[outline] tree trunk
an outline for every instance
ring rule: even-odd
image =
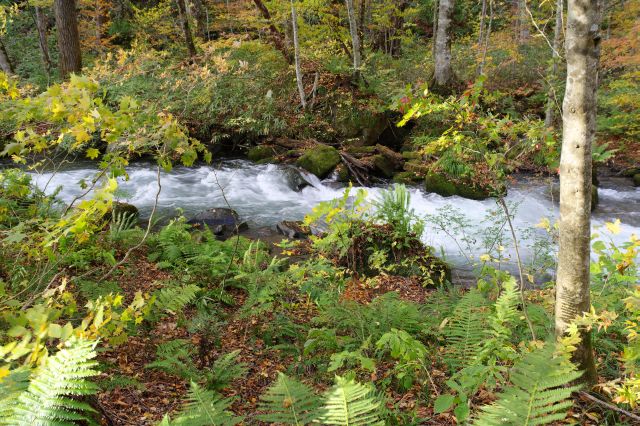
[[[275,47],[281,52],[289,64],[293,64],[293,59],[290,51],[286,47],[286,45],[283,34],[276,28],[272,21],[271,16],[269,11],[262,1],[263,0],[253,0],[256,7],[262,16],[267,22]]]
[[[189,54],[189,56],[193,58],[197,54],[187,16],[185,0],[176,0],[177,8],[178,6],[179,16],[185,39],[185,43],[186,43]]]
[[[483,41],[483,36],[485,23],[487,4],[487,0],[482,0],[482,5],[481,12],[479,29],[478,38],[478,46],[482,46],[481,45]]]
[[[438,0],[434,0],[433,20],[432,29],[432,55],[435,59],[436,51],[436,40],[438,23],[439,7],[439,2]]]
[[[12,75],[14,74],[14,70],[12,65],[10,61],[4,45],[1,39],[0,40],[0,68],[4,73],[8,75]]]
[[[450,87],[454,79],[453,71],[451,65],[451,29],[452,17],[454,9],[454,0],[439,0],[438,26],[436,36],[435,59],[435,67],[434,80],[435,86],[442,88]]]
[[[545,127],[550,128],[554,126],[554,120],[556,104],[556,99],[554,85],[558,76],[558,68],[560,56],[561,41],[563,26],[563,20],[564,0],[557,0],[556,5],[556,12],[553,43],[552,63],[547,104],[545,114]]]
[[[345,0],[346,4],[349,23],[350,31],[352,42],[352,52],[353,60],[354,76],[357,76],[359,74],[361,66],[361,49],[360,38],[358,34],[358,30],[355,13],[354,7],[353,0]]]
[[[292,31],[293,31],[294,56],[295,60],[295,68],[297,85],[299,93],[301,105],[303,109],[306,109],[306,97],[303,83],[302,79],[303,79],[300,62],[300,52],[298,34],[297,15],[294,3],[294,0],[291,0]]]
[[[526,3],[526,0],[516,0],[516,31],[517,39],[518,43],[522,44],[526,42],[530,36],[529,25],[529,20]]]
[[[48,48],[47,33],[47,19],[46,15],[43,10],[39,7],[35,7],[35,21],[38,33],[39,40],[39,44],[42,60],[46,71],[48,75],[52,67],[52,63],[50,57]]]
[[[558,269],[556,286],[555,331],[557,336],[563,336],[573,319],[590,310],[590,224],[592,169],[592,144],[594,140],[596,125],[596,95],[599,54],[599,15],[597,0],[569,0],[566,42],[567,77],[563,109],[563,137],[560,168],[560,207]],[[574,360],[585,373],[582,380],[593,383],[596,379],[591,336],[585,330],[581,343],[573,354]]]
[[[492,30],[492,26],[494,15],[493,0],[489,0],[489,19],[486,31],[484,31],[484,38],[482,54],[481,60],[478,67],[477,71],[477,75],[484,75],[484,69],[486,62],[486,58],[489,46],[490,38]]]
[[[192,14],[196,22],[196,32],[199,37],[203,40],[208,40],[208,34],[206,18],[206,11],[205,6],[202,0],[192,0]]]
[[[66,79],[70,73],[80,73],[82,66],[82,61],[77,20],[76,4],[75,0],[54,0],[55,17],[58,36],[59,64],[59,71],[62,78]]]

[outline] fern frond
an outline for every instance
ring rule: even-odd
[[[502,283],[502,292],[494,304],[494,310],[489,316],[489,328],[486,333],[486,339],[479,354],[480,361],[485,361],[490,358],[503,359],[513,357],[516,353],[511,341],[513,330],[517,325],[519,316],[518,309],[520,298],[518,286],[514,278],[510,277]]]
[[[71,425],[78,421],[89,421],[87,414],[95,411],[90,405],[75,398],[96,394],[98,387],[87,379],[100,374],[94,369],[97,364],[93,359],[96,355],[95,348],[95,343],[88,341],[75,341],[70,347],[61,350],[53,356],[49,357],[45,362],[36,372],[30,383],[26,392],[21,393],[12,414],[7,423],[15,426],[46,425]]]
[[[232,401],[230,398],[222,398],[214,392],[201,389],[196,383],[192,382],[190,388],[187,398],[187,402],[174,421],[165,416],[161,425],[172,426],[230,426],[235,425],[241,422],[243,418],[234,416],[228,409]]]
[[[245,375],[247,371],[247,364],[238,361],[237,358],[240,353],[240,350],[236,350],[218,358],[210,368],[207,377],[207,387],[210,389],[221,390],[228,386],[232,381]]]
[[[485,331],[486,317],[482,312],[486,304],[486,300],[482,294],[476,289],[472,289],[460,299],[454,310],[445,332],[448,344],[445,356],[445,361],[454,369],[460,369],[472,364],[479,353],[483,341],[486,337]]]
[[[268,412],[268,414],[259,415],[258,419],[266,422],[287,424],[294,425],[305,425],[310,423],[319,416],[318,408],[321,406],[321,399],[306,385],[279,372],[278,379],[267,391],[261,398],[260,410]]]
[[[197,293],[201,290],[197,285],[189,284],[185,286],[165,287],[155,292],[156,300],[156,307],[174,315],[186,306],[194,301]]]
[[[381,404],[380,400],[375,395],[371,386],[364,385],[336,375],[336,383],[334,387],[327,392],[325,396],[324,411],[318,418],[321,424],[328,425],[347,426],[370,425],[385,425],[380,417],[379,408]]]
[[[554,356],[554,345],[548,344],[543,348],[527,354],[514,366],[510,377],[512,385],[499,394],[496,402],[490,405],[484,406],[481,413],[473,424],[477,426],[512,425],[522,426],[541,425],[563,420],[566,416],[566,411],[571,405],[570,396],[572,392],[578,390],[581,386],[566,386],[582,375],[574,366],[561,356]]]
[[[5,420],[10,418],[19,401],[19,396],[28,389],[30,372],[28,368],[19,368],[11,371],[8,376],[4,377],[0,382],[0,425],[8,424]]]

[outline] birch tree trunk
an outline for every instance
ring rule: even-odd
[[[62,78],[66,79],[71,72],[77,73],[81,71],[82,66],[82,62],[77,19],[76,0],[54,0],[54,7],[56,24],[58,36],[59,64],[59,71]]]
[[[487,0],[482,0],[482,4],[480,21],[479,28],[478,38],[478,42],[477,43],[480,47],[483,41],[483,36],[485,23],[487,4]]]
[[[36,26],[38,33],[39,40],[39,44],[42,60],[46,71],[48,75],[52,67],[52,63],[50,57],[48,48],[47,35],[47,20],[46,16],[44,12],[41,8],[36,6],[35,9],[35,18]]]
[[[558,76],[558,68],[560,57],[561,41],[563,26],[563,20],[564,0],[557,0],[556,5],[556,11],[553,43],[552,62],[549,88],[547,96],[547,104],[545,114],[545,127],[548,128],[554,127],[554,123],[556,103],[556,99],[554,85]]]
[[[443,88],[449,87],[452,83],[454,78],[453,71],[451,65],[451,25],[454,8],[454,0],[439,0],[438,24],[436,36],[435,51],[435,67],[434,78],[435,86]]]
[[[5,74],[9,75],[13,75],[14,73],[13,67],[10,61],[4,45],[1,39],[0,40],[0,68]]]
[[[528,39],[530,34],[529,27],[529,19],[527,11],[526,0],[516,0],[516,7],[517,19],[516,23],[517,41],[521,44],[525,43]]]
[[[269,30],[275,46],[283,55],[289,64],[293,64],[293,59],[289,51],[286,47],[286,45],[283,34],[279,31],[273,23],[270,13],[268,9],[261,0],[254,0],[254,5],[255,3],[257,9],[265,20],[267,21]]]
[[[354,76],[358,76],[361,66],[361,47],[360,38],[358,34],[358,29],[353,1],[354,0],[345,0],[346,4],[349,23],[351,39],[352,39],[352,51],[354,72]]]
[[[484,68],[486,63],[486,59],[491,35],[493,19],[494,15],[493,0],[489,0],[489,19],[488,23],[487,28],[484,32],[484,39],[483,43],[481,60],[478,66],[477,71],[477,75],[484,75]]]
[[[438,24],[439,6],[439,2],[438,0],[434,0],[433,18],[432,29],[432,55],[435,59],[436,49],[436,41]]]
[[[293,30],[294,56],[295,68],[297,85],[299,93],[301,105],[303,109],[306,109],[306,97],[303,83],[302,79],[303,77],[301,69],[300,60],[300,52],[298,34],[297,16],[296,9],[294,4],[294,0],[291,0],[292,32]]]
[[[555,331],[557,336],[562,336],[574,318],[590,310],[590,218],[592,174],[592,144],[594,140],[596,125],[596,94],[599,53],[599,14],[597,0],[569,0],[566,40],[567,80],[563,108],[563,137],[560,168],[560,207],[558,269],[556,286]],[[584,332],[582,342],[573,354],[574,360],[585,373],[582,380],[595,383],[596,374],[590,333]]]

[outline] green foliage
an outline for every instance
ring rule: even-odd
[[[381,403],[373,393],[372,387],[355,382],[354,380],[336,376],[336,383],[334,387],[325,393],[324,412],[318,418],[319,422],[326,425],[339,425],[343,426],[354,425],[382,425],[385,423],[380,419],[379,408]]]
[[[91,359],[96,357],[95,348],[95,343],[88,341],[77,341],[48,358],[40,368],[35,371],[26,390],[21,390],[22,386],[16,386],[16,382],[12,380],[0,383],[2,399],[0,406],[10,406],[6,417],[0,420],[0,424],[15,425],[50,424],[71,425],[78,421],[89,421],[89,417],[94,410],[90,405],[76,398],[92,395],[97,392],[97,386],[87,380],[99,374],[95,369],[97,363]],[[15,397],[17,390],[19,397]]]
[[[402,242],[410,237],[421,238],[424,230],[424,223],[410,207],[411,198],[410,194],[405,185],[395,184],[391,190],[385,190],[380,193],[380,200],[374,203],[375,210],[374,219],[382,223],[391,225],[394,232],[394,238]]]
[[[196,299],[196,295],[202,290],[196,285],[192,284],[188,284],[183,286],[165,286],[154,293],[156,300],[155,306],[156,308],[173,315],[177,314]]]
[[[429,375],[429,370],[430,366],[427,363],[428,351],[424,344],[406,332],[401,330],[394,329],[384,334],[376,343],[377,348],[389,352],[392,358],[399,361],[394,368],[396,377],[400,384],[400,389],[410,389],[416,376],[420,376],[424,385]]]
[[[187,396],[187,402],[177,416],[172,420],[166,415],[159,426],[230,426],[235,425],[241,422],[242,418],[233,415],[229,410],[232,400],[225,398],[221,398],[217,393],[200,388],[197,383],[192,381],[189,392]]]
[[[277,381],[260,397],[261,401],[260,410],[269,413],[258,415],[259,419],[267,422],[297,425],[305,425],[311,423],[317,418],[322,401],[313,391],[310,387],[279,372]]]
[[[571,406],[570,395],[581,387],[568,385],[582,375],[564,356],[554,356],[555,346],[549,343],[543,348],[524,355],[522,359],[515,364],[510,374],[510,380],[512,385],[506,388],[499,394],[496,402],[488,406],[484,406],[474,424],[479,426],[500,425],[516,425],[520,426],[548,424],[565,419],[567,409]]]
[[[473,363],[480,351],[483,342],[486,337],[485,332],[485,323],[486,319],[484,312],[486,304],[486,300],[479,291],[472,289],[459,300],[446,326],[445,333],[447,340],[447,351],[444,358],[445,362],[453,369],[457,369],[462,368]]]
[[[190,342],[184,339],[176,339],[160,344],[156,349],[156,360],[146,365],[145,368],[159,369],[169,374],[174,374],[189,380],[195,380],[199,378],[199,374],[192,361],[192,357],[194,349]]]
[[[233,380],[243,377],[246,373],[248,369],[247,364],[238,361],[238,355],[240,354],[240,350],[237,350],[220,356],[206,371],[206,385],[208,389],[219,391],[229,386]]]

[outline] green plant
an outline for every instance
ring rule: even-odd
[[[176,339],[160,344],[156,349],[156,360],[146,365],[145,368],[158,369],[170,374],[174,374],[189,380],[195,380],[199,378],[199,374],[192,361],[192,356],[194,352],[194,348],[187,340],[181,339]]]
[[[69,341],[69,345],[48,358],[33,374],[28,383],[24,380],[29,376],[23,372],[14,372],[8,380],[0,381],[0,406],[4,415],[0,420],[0,424],[15,425],[52,424],[69,425],[79,421],[89,421],[94,409],[87,403],[78,399],[95,394],[98,389],[96,385],[88,380],[99,374],[95,368],[97,364],[93,359],[96,355],[94,342],[78,340],[80,341]]]
[[[278,373],[278,377],[276,381],[261,397],[260,410],[269,413],[259,415],[258,419],[265,421],[276,423],[289,424],[299,426],[306,425],[313,422],[318,416],[322,401],[313,391],[310,387],[282,373]]]
[[[232,414],[229,410],[232,400],[227,398],[222,398],[215,392],[204,390],[196,383],[192,381],[187,398],[187,402],[175,418],[172,421],[169,416],[165,416],[159,426],[230,426],[235,425],[241,422],[243,419]]]
[[[453,370],[462,368],[473,363],[480,351],[483,342],[486,337],[485,330],[485,318],[483,311],[486,305],[486,300],[482,294],[476,289],[471,289],[468,293],[463,296],[457,304],[446,326],[445,333],[447,341],[447,349],[444,360]]]
[[[391,357],[399,361],[394,368],[396,377],[400,384],[401,389],[408,389],[412,386],[416,376],[421,376],[423,383],[426,383],[426,378],[430,378],[429,370],[431,366],[427,364],[428,351],[424,344],[403,330],[392,329],[383,335],[376,343],[377,348],[385,352],[389,352]]]
[[[380,199],[372,203],[376,209],[373,215],[374,219],[382,223],[391,225],[394,232],[394,239],[401,241],[405,240],[411,237],[419,239],[422,235],[424,230],[424,223],[410,207],[411,196],[405,185],[397,184],[390,190],[385,190],[380,193]]]
[[[353,381],[355,380],[336,376],[336,385],[326,393],[324,397],[324,412],[318,416],[318,421],[323,424],[328,425],[338,425],[342,426],[359,425],[384,425],[384,422],[380,419],[379,410],[381,403],[375,394],[371,385],[366,385]]]
[[[514,366],[510,373],[511,385],[498,394],[498,398],[495,403],[483,407],[473,424],[479,426],[504,425],[522,426],[548,424],[565,419],[567,410],[572,404],[569,398],[574,391],[581,387],[568,385],[582,375],[564,355],[554,355],[555,345],[547,343],[543,348],[524,355]]]
[[[232,381],[245,375],[248,369],[246,364],[238,361],[238,355],[240,354],[240,350],[235,350],[235,351],[222,355],[209,367],[205,373],[206,381],[206,388],[219,391],[227,387]]]
[[[170,286],[164,287],[153,293],[156,299],[155,308],[172,315],[175,315],[196,299],[196,295],[202,290],[196,284],[189,284],[182,286]]]

